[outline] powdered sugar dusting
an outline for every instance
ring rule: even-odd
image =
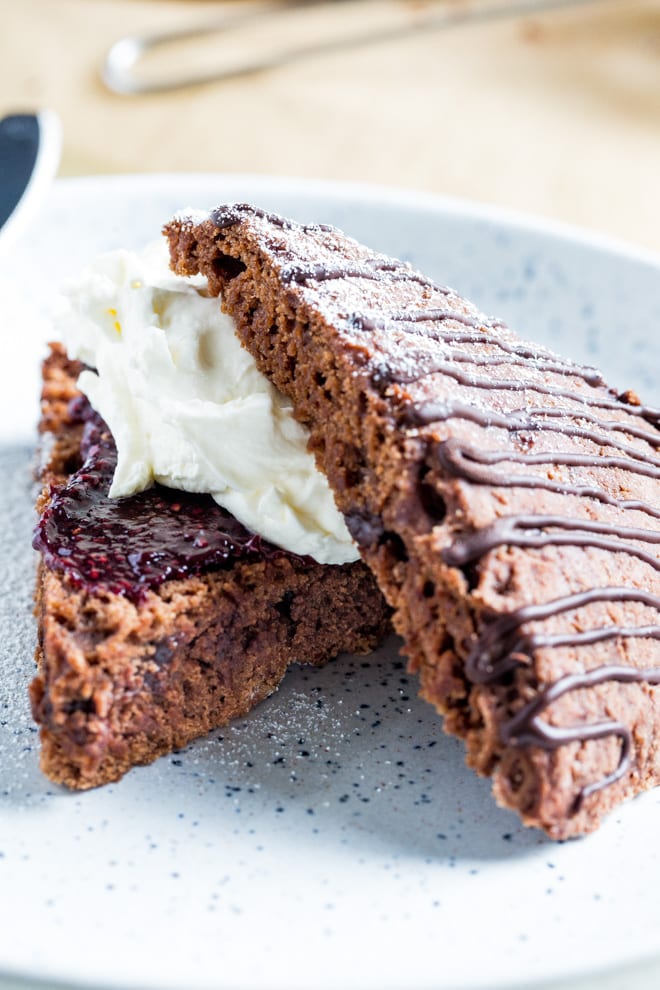
[[[0,715],[0,793],[22,802],[35,800],[49,786],[37,769],[38,733],[31,717],[27,688],[35,672],[34,654],[36,638],[36,627],[32,611],[32,597],[36,559],[30,545],[34,517],[31,474],[32,452],[17,448],[0,451],[0,470],[3,480],[0,490],[0,516],[3,522],[0,532],[1,583],[0,588]]]
[[[184,207],[174,213],[174,220],[176,220],[188,224],[201,223],[208,219],[209,215],[208,211],[197,208],[189,207]]]

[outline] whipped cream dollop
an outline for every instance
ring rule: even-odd
[[[312,557],[321,563],[338,564],[356,560],[359,556],[327,484],[307,450],[308,433],[294,418],[290,402],[269,383],[235,337],[233,320],[221,311],[219,300],[205,294],[203,279],[179,278],[169,270],[165,244],[152,244],[140,254],[122,250],[101,256],[66,288],[55,322],[70,357],[79,359],[90,368],[80,375],[79,387],[112,431],[119,455],[110,494],[112,498],[135,494],[157,482],[179,490],[208,493],[249,529],[286,550]]]

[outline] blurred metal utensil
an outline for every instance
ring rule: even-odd
[[[61,147],[61,126],[58,117],[51,111],[42,111],[37,114],[17,114],[6,116],[0,120],[0,249],[5,250],[7,246],[20,232],[37,210],[43,199],[57,170]]]
[[[101,73],[102,80],[110,90],[121,95],[135,95],[169,91],[236,77],[274,68],[304,57],[391,40],[406,35],[482,21],[528,15],[561,8],[585,5],[596,0],[510,0],[504,3],[493,0],[477,0],[456,5],[433,3],[424,6],[411,4],[408,23],[373,27],[361,34],[340,39],[325,39],[273,51],[269,54],[246,59],[241,65],[227,66],[219,65],[217,69],[197,74],[141,79],[135,70],[148,53],[171,45],[217,34],[226,34],[247,23],[276,17],[286,10],[318,6],[327,0],[286,0],[242,13],[229,15],[224,18],[181,29],[150,34],[127,36],[114,43],[108,52]]]

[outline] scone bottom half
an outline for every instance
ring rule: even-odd
[[[118,502],[107,498],[115,447],[104,423],[94,416],[75,386],[80,366],[68,359],[61,345],[54,345],[43,369],[40,520],[35,544],[41,552],[36,594],[39,641],[37,652],[38,673],[31,687],[32,712],[40,726],[42,770],[54,781],[80,790],[117,780],[133,766],[148,763],[247,712],[274,691],[291,663],[320,665],[342,652],[368,653],[389,629],[388,608],[363,562],[331,567],[275,548],[246,531],[209,498],[157,489]]]
[[[237,332],[263,372],[292,399],[297,417],[311,430],[311,444],[352,533],[391,606],[412,670],[420,674],[422,695],[444,715],[444,729],[465,739],[469,766],[492,779],[496,800],[557,840],[590,832],[621,801],[660,783],[660,457],[659,411],[642,405],[634,393],[610,389],[599,373],[520,339],[500,321],[488,319],[466,300],[399,261],[380,255],[329,227],[299,224],[246,204],[218,207],[205,218],[179,216],[166,227],[173,269],[182,275],[203,274],[237,324]]]

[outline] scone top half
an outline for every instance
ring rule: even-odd
[[[236,323],[238,335],[263,372],[292,399],[297,417],[311,429],[311,446],[364,557],[391,605],[413,670],[420,673],[422,694],[444,714],[444,729],[465,738],[469,765],[492,777],[496,799],[557,839],[591,831],[614,804],[660,782],[660,631],[660,473],[658,411],[642,405],[634,393],[610,389],[600,374],[519,338],[500,321],[489,319],[455,292],[325,226],[299,224],[247,205],[230,205],[203,216],[178,217],[166,227],[173,269],[183,275],[202,273]]]

